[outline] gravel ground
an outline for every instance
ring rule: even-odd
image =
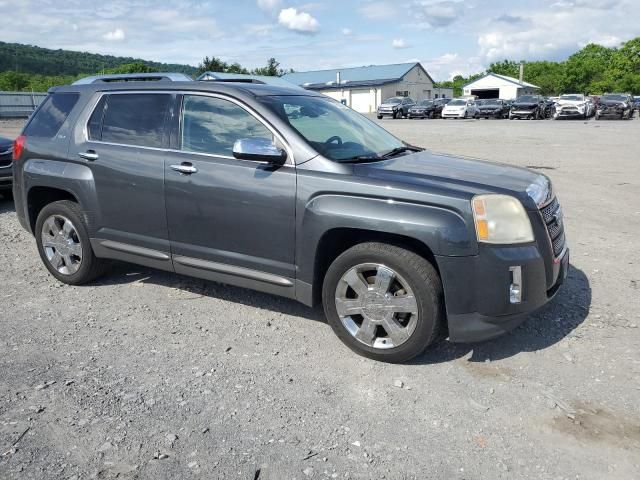
[[[89,287],[67,287],[56,282],[40,263],[33,239],[18,226],[12,202],[0,200],[0,477],[13,479],[170,478],[304,479],[308,478],[419,479],[640,479],[640,241],[639,120],[629,121],[523,121],[383,120],[381,124],[407,141],[439,151],[535,167],[552,177],[564,208],[573,268],[556,299],[514,332],[489,343],[466,345],[442,343],[408,365],[388,365],[357,357],[339,342],[323,319],[322,312],[277,297],[124,264],[114,265],[111,274]],[[0,121],[0,135],[16,135],[20,124]]]

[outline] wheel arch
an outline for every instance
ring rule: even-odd
[[[45,206],[57,201],[68,200],[78,203],[78,199],[74,194],[67,190],[58,187],[40,186],[35,186],[30,188],[27,194],[27,204],[29,225],[32,233],[35,233],[35,228],[37,217]]]
[[[314,258],[312,291],[313,306],[321,303],[322,287],[325,275],[330,265],[339,255],[356,245],[369,242],[375,242],[388,244],[407,249],[426,259],[436,270],[440,274],[436,258],[431,248],[420,240],[401,234],[357,228],[343,227],[337,227],[326,231],[319,239]]]

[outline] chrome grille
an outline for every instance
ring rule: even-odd
[[[0,155],[0,168],[10,166],[12,162],[12,155],[10,154],[6,154],[8,155]]]
[[[554,257],[558,258],[563,251],[564,250],[566,241],[564,232],[563,213],[557,198],[554,198],[550,203],[540,209],[553,249]]]

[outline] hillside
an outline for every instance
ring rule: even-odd
[[[191,75],[196,74],[197,68],[192,66],[179,64],[168,64],[127,57],[120,57],[59,49],[55,50],[30,45],[0,42],[0,72],[10,71],[51,76],[76,76],[80,74],[93,74],[104,69],[113,69],[122,65],[141,62],[158,71],[182,72]]]

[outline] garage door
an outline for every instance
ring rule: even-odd
[[[471,90],[471,95],[475,95],[479,99],[495,99],[499,98],[499,93],[500,93],[499,89],[473,89],[475,90]]]
[[[372,96],[369,90],[353,90],[351,93],[351,108],[361,113],[369,113],[373,111],[374,107],[372,103]]]

